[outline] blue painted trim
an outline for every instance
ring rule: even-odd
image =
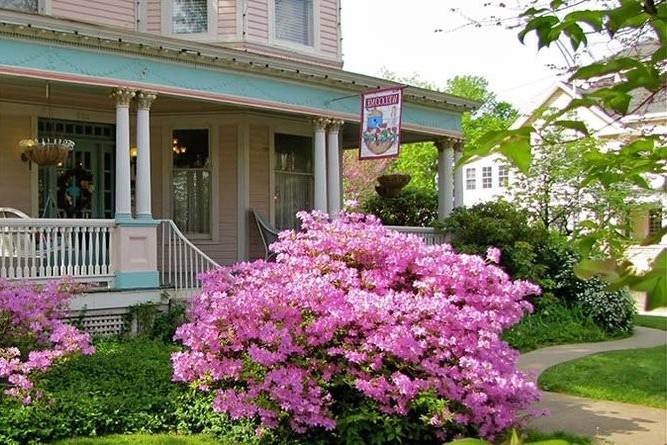
[[[132,221],[132,215],[130,214],[120,213],[116,213],[115,215],[115,219],[117,223],[120,223],[128,221]]]
[[[146,289],[159,287],[159,276],[157,271],[139,271],[137,272],[117,272],[115,280],[115,289]]]
[[[93,80],[102,80],[120,83],[135,82],[143,85],[175,89],[208,95],[232,102],[234,98],[263,104],[267,107],[292,107],[317,113],[341,113],[358,119],[360,107],[360,97],[350,94],[349,90],[310,84],[297,80],[289,80],[219,68],[204,67],[189,63],[167,61],[148,56],[143,57],[126,55],[118,53],[14,39],[3,36],[0,40],[0,65],[10,68],[39,70],[62,75],[85,76]],[[461,114],[454,112],[405,102],[402,119],[403,123],[423,128],[448,132],[460,132]]]
[[[148,214],[137,214],[136,217],[136,219],[141,220],[153,220],[152,215]]]

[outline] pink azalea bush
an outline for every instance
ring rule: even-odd
[[[203,291],[195,297],[190,310],[190,321],[178,329],[175,338],[186,346],[186,351],[173,354],[174,379],[215,393],[214,409],[235,418],[259,418],[263,427],[271,429],[286,424],[299,433],[319,428],[332,429],[337,427],[335,387],[347,386],[347,393],[357,393],[384,414],[408,416],[419,398],[429,394],[435,402],[423,422],[445,437],[466,427],[478,428],[481,435],[490,438],[520,422],[520,413],[538,398],[537,386],[516,369],[518,353],[500,339],[503,331],[519,321],[531,308],[525,297],[539,293],[539,287],[525,281],[512,281],[502,270],[477,256],[457,254],[449,245],[427,246],[417,237],[388,230],[373,216],[345,212],[331,222],[324,213],[301,213],[303,232],[283,232],[272,248],[278,253],[276,263],[259,261],[222,268],[205,276]],[[490,261],[497,261],[500,252],[489,251]]]
[[[3,393],[10,397],[20,399],[24,404],[28,404],[41,394],[34,387],[34,377],[50,368],[57,362],[77,353],[91,354],[95,351],[91,345],[89,335],[64,322],[63,316],[71,298],[72,286],[65,283],[51,282],[43,286],[25,283],[12,283],[0,280],[0,387],[5,387]]]

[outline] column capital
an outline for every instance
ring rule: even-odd
[[[444,137],[434,142],[435,146],[440,150],[448,149],[461,150],[463,140],[459,138],[451,137]]]
[[[153,101],[158,97],[154,92],[144,91],[136,91],[136,97],[137,105],[139,109],[149,110]]]
[[[136,95],[135,91],[127,88],[118,87],[113,89],[110,95],[110,97],[116,100],[116,106],[128,107],[132,99]]]
[[[338,132],[344,124],[345,122],[342,120],[334,119],[330,119],[328,128],[329,130],[334,132]]]
[[[331,119],[324,117],[317,117],[311,120],[315,128],[315,130],[320,130],[324,131],[331,121]]]

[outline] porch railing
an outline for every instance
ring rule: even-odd
[[[198,275],[219,267],[219,265],[188,239],[178,228],[172,220],[161,220],[159,225],[158,242],[158,255],[160,278],[160,286],[172,288],[177,291],[187,289],[199,288],[201,285]]]
[[[426,244],[431,245],[435,245],[442,244],[447,242],[447,234],[430,227],[422,227],[400,226],[387,226],[387,228],[400,232],[409,234],[413,234],[422,238]]]
[[[111,255],[113,242],[113,220],[97,219],[35,219],[7,218],[0,220],[0,277],[11,280],[18,279],[44,280],[69,276],[80,282],[112,283],[114,274]]]

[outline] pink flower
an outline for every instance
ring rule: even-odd
[[[487,260],[491,262],[496,264],[500,264],[501,254],[501,250],[495,247],[489,247],[487,250],[486,256]]]
[[[360,394],[374,402],[383,413],[409,415],[416,399],[427,392],[441,401],[438,409],[423,418],[440,436],[451,422],[474,426],[488,439],[521,422],[521,415],[538,397],[537,387],[515,367],[518,356],[502,339],[503,331],[519,321],[531,308],[525,297],[539,293],[539,287],[524,281],[512,281],[503,270],[479,257],[457,254],[449,245],[429,246],[416,237],[387,230],[375,217],[345,210],[333,221],[324,212],[300,213],[303,231],[282,233],[272,247],[277,253],[276,263],[259,261],[223,268],[205,275],[203,290],[192,300],[188,322],[178,329],[175,338],[183,342],[186,350],[173,354],[174,380],[188,382],[205,391],[215,390],[214,408],[235,418],[258,418],[263,431],[284,425],[300,433],[313,428],[333,429],[336,424],[332,385],[347,385],[345,391]],[[490,261],[499,262],[500,252],[492,247],[487,255]]]

